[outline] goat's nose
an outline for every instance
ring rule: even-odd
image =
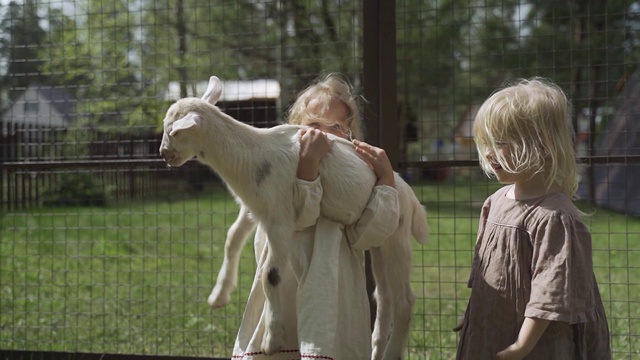
[[[169,149],[165,148],[160,148],[160,155],[165,161],[171,157]]]

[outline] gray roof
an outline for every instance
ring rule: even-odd
[[[33,84],[32,86],[36,88],[41,95],[51,102],[51,106],[55,108],[64,118],[67,122],[71,121],[76,114],[75,111],[75,107],[77,102],[64,88],[52,86]]]

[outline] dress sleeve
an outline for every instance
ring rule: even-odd
[[[297,231],[307,228],[316,224],[317,220],[320,215],[320,205],[323,193],[323,189],[321,184],[320,177],[319,177],[312,181],[308,181],[300,179],[296,179],[294,186],[294,194],[293,198],[296,217],[295,227]]]
[[[556,211],[541,221],[535,232],[531,234],[533,243],[531,295],[524,316],[566,322],[572,324],[595,320],[595,291],[592,259],[591,236],[585,225],[580,219],[576,219],[572,216]]]
[[[374,187],[368,203],[365,209],[359,219],[345,229],[349,242],[353,248],[360,250],[366,250],[373,247],[379,247],[395,231],[398,226],[399,218],[399,206],[398,191],[393,187],[385,185],[379,185]]]

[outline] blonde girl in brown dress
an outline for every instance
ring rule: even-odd
[[[592,264],[592,247],[590,233],[573,201],[578,185],[570,102],[562,90],[551,81],[535,78],[516,82],[494,93],[480,108],[474,123],[473,132],[483,170],[505,186],[489,197],[483,205],[469,284],[471,296],[461,325],[457,359],[611,359],[608,327]]]

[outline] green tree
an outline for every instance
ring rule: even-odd
[[[523,44],[523,51],[530,52],[535,51],[537,55],[530,65],[535,69],[567,85],[578,110],[589,108],[593,110],[603,105],[603,99],[608,98],[625,71],[625,67],[614,65],[632,63],[627,60],[629,52],[625,42],[638,36],[629,25],[629,2],[620,0],[607,1],[603,0],[590,1],[582,0],[574,0],[566,2],[555,2],[535,1],[527,20],[532,35],[529,41]],[[544,56],[551,53],[555,56]]]
[[[43,44],[46,34],[40,25],[37,2],[33,0],[25,0],[22,4],[12,1],[8,4],[8,8],[0,22],[0,64],[5,63],[4,67],[0,69],[0,114],[8,107],[8,102],[15,99],[23,89],[33,82],[42,80],[39,71],[41,61],[37,56],[37,50]]]
[[[160,104],[157,100],[166,90],[169,82],[176,81],[181,84],[181,96],[187,96],[188,87],[214,73],[224,79],[277,78],[290,98],[319,73],[325,71],[341,71],[355,75],[361,60],[357,58],[360,35],[358,12],[354,7],[335,0],[325,0],[318,2],[295,1],[278,3],[264,3],[249,1],[227,2],[204,2],[192,0],[139,2],[90,0],[76,5],[76,14],[83,14],[73,20],[50,8],[50,43],[40,51],[40,56],[48,61],[41,67],[51,76],[50,83],[68,86],[80,101],[79,112],[87,116],[92,126],[130,131],[132,127],[156,125]]]
[[[616,85],[630,70],[628,64],[636,64],[640,52],[637,47],[640,28],[637,17],[639,5],[637,1],[619,0],[572,0],[563,2],[538,0],[525,3],[515,0],[448,0],[433,2],[414,0],[397,0],[398,38],[398,65],[399,89],[405,88],[409,102],[416,108],[429,109],[435,113],[445,129],[454,124],[446,114],[457,108],[453,113],[459,113],[466,104],[482,102],[487,95],[504,81],[516,77],[544,76],[552,78],[568,91],[578,110],[589,109],[587,113],[594,117],[597,108],[605,105],[605,99],[613,99]],[[446,134],[448,130],[440,129],[440,133]],[[453,103],[442,99],[454,99]]]
[[[145,65],[145,78],[165,84],[169,81],[179,81],[184,96],[189,84],[215,74],[224,79],[249,79],[266,77],[279,79],[285,95],[294,94],[322,71],[340,71],[355,74],[360,62],[356,39],[360,40],[359,12],[353,4],[347,5],[338,0],[269,2],[242,1],[230,2],[204,2],[192,0],[175,1],[144,1],[145,19],[143,61]]]
[[[49,9],[51,30],[50,43],[41,50],[40,56],[47,60],[41,68],[49,75],[51,84],[65,87],[74,94],[78,101],[77,112],[84,117],[79,120],[92,128],[104,132],[145,133],[149,131],[151,122],[155,126],[155,112],[158,106],[155,94],[149,95],[149,90],[144,82],[139,54],[142,45],[135,33],[140,24],[132,14],[132,6],[129,1],[122,0],[118,1],[92,0],[75,5],[77,12],[86,15],[73,19],[65,16],[57,9]]]
[[[46,76],[48,85],[64,87],[74,98],[80,100],[89,96],[89,90],[93,85],[93,70],[92,54],[86,33],[81,32],[75,19],[65,16],[60,9],[50,8],[48,12],[49,32],[48,42],[39,49],[38,56],[42,61],[40,72]]]
[[[86,32],[87,45],[91,56],[92,71],[90,80],[92,85],[88,90],[86,100],[81,102],[83,112],[91,115],[91,125],[99,125],[110,130],[121,131],[123,125],[130,125],[125,131],[133,131],[131,125],[137,123],[128,118],[134,109],[141,105],[142,89],[137,75],[140,70],[138,64],[131,58],[138,46],[133,33],[136,24],[129,12],[129,1],[123,0],[89,0],[85,10],[87,15]]]

